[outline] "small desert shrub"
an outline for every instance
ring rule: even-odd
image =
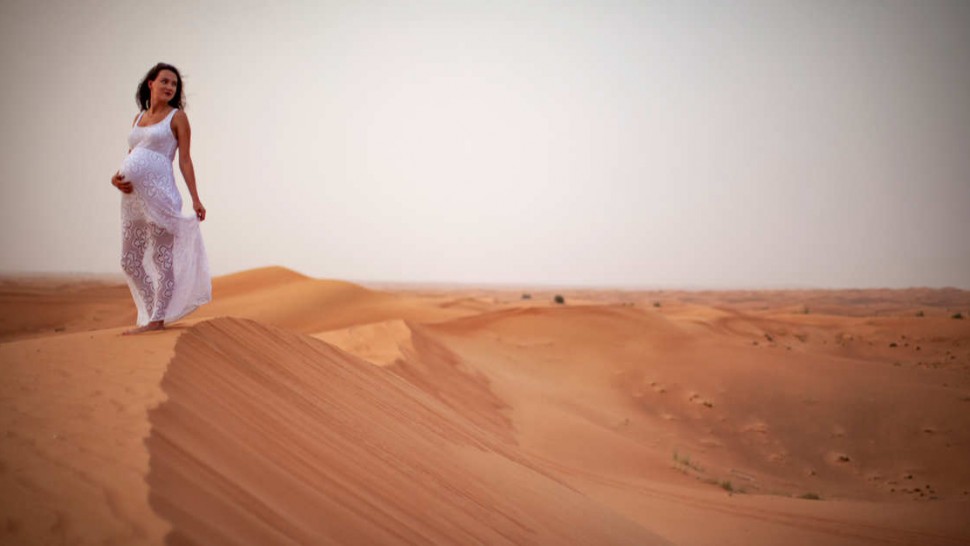
[[[726,491],[730,493],[734,493],[736,491],[735,490],[731,481],[726,480],[721,482],[720,483],[720,487]]]
[[[924,317],[925,315],[924,311],[921,310],[917,312],[915,316],[918,317]]]
[[[521,299],[526,300],[530,300],[532,297],[532,295],[528,293],[523,293],[521,297]]]
[[[959,312],[958,312],[951,316],[953,317],[950,318],[957,319],[962,319],[965,317]]]
[[[565,303],[564,298],[562,295],[557,294],[554,298],[554,302],[558,304],[563,304]]]
[[[662,307],[661,306],[661,304],[659,301],[655,301],[654,303],[653,301],[653,307],[658,308]]]
[[[816,493],[812,492],[807,492],[809,493],[802,494],[799,498],[807,500],[821,500],[820,496]]]
[[[681,470],[692,469],[696,471],[700,471],[702,470],[701,466],[697,463],[692,461],[689,455],[685,455],[681,456],[676,450],[673,454],[673,459],[677,464],[682,466]]]

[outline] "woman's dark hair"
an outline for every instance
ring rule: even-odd
[[[148,85],[148,81],[154,81],[162,70],[168,70],[172,72],[176,75],[177,83],[174,95],[167,104],[175,108],[184,109],[183,92],[183,83],[180,73],[177,68],[169,64],[163,63],[158,63],[149,70],[139,85],[136,94],[136,102],[141,110],[147,110],[150,105],[150,89]]]

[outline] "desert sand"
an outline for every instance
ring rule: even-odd
[[[736,291],[643,291],[380,286],[311,278],[272,266],[214,279],[214,302],[161,332],[121,337],[135,317],[127,287],[115,280],[64,278],[3,278],[0,290],[0,544],[596,544],[759,545],[970,544],[970,292],[952,289]]]

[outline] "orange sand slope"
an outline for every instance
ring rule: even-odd
[[[135,316],[126,288],[109,282],[5,279],[0,286],[0,544],[307,544],[491,543],[548,544],[968,544],[970,533],[970,321],[950,317],[970,314],[970,293],[955,290],[730,292],[650,292],[562,291],[566,305],[552,304],[552,292],[477,290],[372,290],[351,283],[311,279],[281,268],[266,268],[215,279],[214,303],[165,331],[130,338],[118,335]]]

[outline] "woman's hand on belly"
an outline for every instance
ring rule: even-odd
[[[124,176],[117,172],[111,179],[111,183],[123,193],[131,193],[133,190],[133,186],[131,182],[125,181]]]

